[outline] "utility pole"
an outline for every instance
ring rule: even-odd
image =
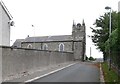
[[[90,48],[90,58],[91,56],[91,46]]]
[[[32,26],[34,29],[34,40],[33,45],[34,47],[33,48],[35,49],[35,28],[33,24]]]
[[[111,12],[112,8],[108,6],[105,7],[106,10],[110,10],[109,14],[110,12],[109,19],[109,70],[111,70],[111,47],[110,49],[111,39],[110,37],[111,33]]]

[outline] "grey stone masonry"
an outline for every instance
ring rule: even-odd
[[[63,52],[53,51],[43,50],[45,51],[41,50],[34,49],[20,48],[15,48],[3,46],[0,46],[0,51],[2,48],[2,55],[0,55],[2,59],[2,80],[4,81],[15,75],[19,75],[18,76],[23,73],[26,73],[32,70],[33,71],[39,70],[43,68],[41,67],[51,66],[49,65],[54,65],[62,63],[64,63],[68,62],[73,61],[73,52]]]

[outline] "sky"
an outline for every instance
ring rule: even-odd
[[[83,19],[84,19],[86,26],[86,54],[89,58],[90,54],[90,46],[91,48],[91,56],[95,57],[96,58],[101,58],[103,53],[96,49],[93,42],[92,44],[91,38],[88,37],[88,35],[92,35],[92,33],[90,27],[94,27],[93,23],[94,23],[97,18],[107,12],[110,12],[104,9],[106,8],[104,7],[109,6],[113,9],[111,10],[117,11],[118,9],[118,1],[120,0],[2,0],[5,4],[9,11],[13,17],[13,21],[15,22],[15,26],[13,27],[11,27],[11,45],[13,44],[16,39],[25,39],[28,35],[31,36],[43,36],[62,35],[71,35],[72,33],[72,29],[73,19],[77,25],[77,23],[82,23]],[[34,27],[31,26],[34,25]]]

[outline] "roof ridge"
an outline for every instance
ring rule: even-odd
[[[70,35],[51,35],[47,36],[32,36],[32,38],[37,37],[52,37],[55,36],[53,37],[58,36],[72,36]],[[28,38],[30,38],[29,36]]]
[[[72,37],[72,35],[54,35],[56,36],[52,36],[48,37],[50,36],[46,36],[34,37],[29,37],[25,38],[24,42],[34,42],[32,41],[38,42],[42,42],[55,41],[70,41],[74,39],[70,37]]]

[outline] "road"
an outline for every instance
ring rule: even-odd
[[[80,63],[82,62],[78,63],[70,67],[66,68],[62,70],[52,74],[36,80],[32,82],[100,82],[99,77],[100,79],[100,72],[98,67],[94,65],[96,64],[92,63],[86,63],[88,62]]]

